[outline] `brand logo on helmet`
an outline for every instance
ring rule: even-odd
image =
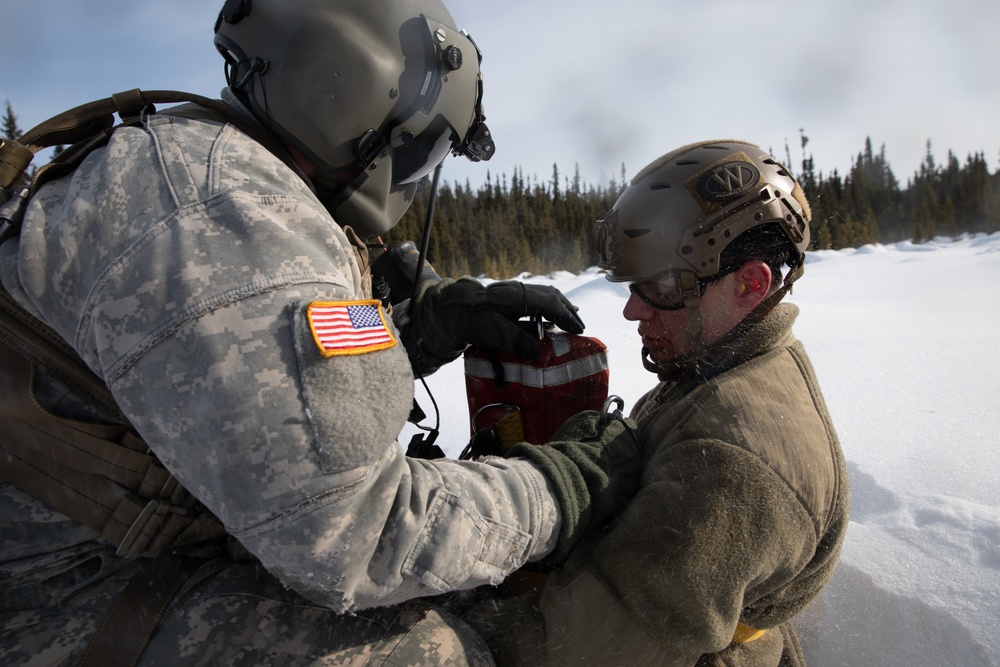
[[[698,193],[705,199],[711,201],[725,201],[739,197],[751,191],[760,180],[760,174],[758,170],[753,164],[743,161],[734,161],[718,165],[703,174],[697,184]]]

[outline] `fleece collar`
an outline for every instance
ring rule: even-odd
[[[655,372],[661,381],[677,385],[688,385],[692,388],[773,348],[791,328],[799,313],[798,307],[790,303],[777,304],[765,317],[756,322],[744,321],[719,341],[709,347],[698,358],[682,361],[669,370],[659,367],[644,355],[643,362],[646,369]]]

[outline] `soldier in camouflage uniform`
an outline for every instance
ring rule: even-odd
[[[109,654],[124,664],[316,664],[473,665],[493,663],[480,638],[452,616],[415,598],[497,582],[526,562],[566,553],[590,523],[604,521],[623,505],[634,484],[632,439],[623,421],[611,421],[576,441],[553,443],[542,456],[525,444],[512,457],[478,462],[407,459],[395,440],[412,407],[413,363],[427,371],[458,356],[468,343],[478,341],[530,355],[532,343],[508,318],[540,313],[570,332],[583,329],[573,307],[555,290],[510,283],[483,286],[470,278],[425,283],[414,300],[392,314],[406,324],[401,331],[372,297],[366,247],[360,238],[372,238],[392,227],[412,200],[416,182],[452,151],[483,160],[493,148],[482,118],[478,50],[437,0],[256,0],[228,1],[216,25],[216,44],[228,63],[223,101],[275,139],[280,149],[267,148],[230,123],[159,113],[117,130],[71,174],[44,185],[30,201],[20,235],[1,244],[3,287],[31,314],[54,329],[106,383],[119,407],[169,472],[223,524],[231,539],[229,555],[202,561],[171,596],[148,646],[123,632]],[[51,510],[8,480],[0,480],[0,660],[4,665],[97,663],[89,643],[123,589],[158,584],[143,573],[145,559],[124,558],[95,531]],[[112,421],[55,379],[39,375],[32,386],[37,405],[66,420]]]

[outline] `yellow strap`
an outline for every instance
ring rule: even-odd
[[[502,448],[505,452],[516,444],[525,440],[523,417],[519,407],[513,405],[513,409],[508,409],[498,420],[495,425],[495,429]]]
[[[740,622],[739,622],[734,633],[733,642],[741,644],[748,643],[756,640],[763,636],[767,630],[765,629],[757,629]]]

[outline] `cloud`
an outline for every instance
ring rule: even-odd
[[[773,1],[764,5],[737,0],[706,0],[697,4],[675,0],[510,0],[502,4],[470,0],[446,1],[459,26],[470,32],[482,49],[487,121],[497,138],[497,157],[486,166],[450,160],[444,178],[482,182],[487,171],[509,173],[517,166],[546,180],[555,161],[566,174],[578,163],[585,182],[602,182],[625,162],[630,174],[661,153],[689,141],[726,136],[742,137],[782,153],[787,140],[796,163],[799,128],[805,129],[818,170],[845,172],[867,137],[886,146],[890,164],[902,182],[920,165],[929,138],[940,162],[950,147],[962,160],[969,151],[983,151],[993,168],[1000,148],[1000,126],[994,121],[1000,93],[987,74],[1000,59],[1000,41],[992,34],[1000,23],[1000,3],[984,0],[955,0],[946,4],[863,0]],[[5,73],[0,80],[0,100],[9,99],[26,127],[58,111],[129,87],[174,88],[214,96],[223,83],[221,62],[212,45],[211,30],[221,1],[183,0],[161,3],[91,0],[85,4],[53,0],[0,0],[0,12],[9,36],[0,46]]]

